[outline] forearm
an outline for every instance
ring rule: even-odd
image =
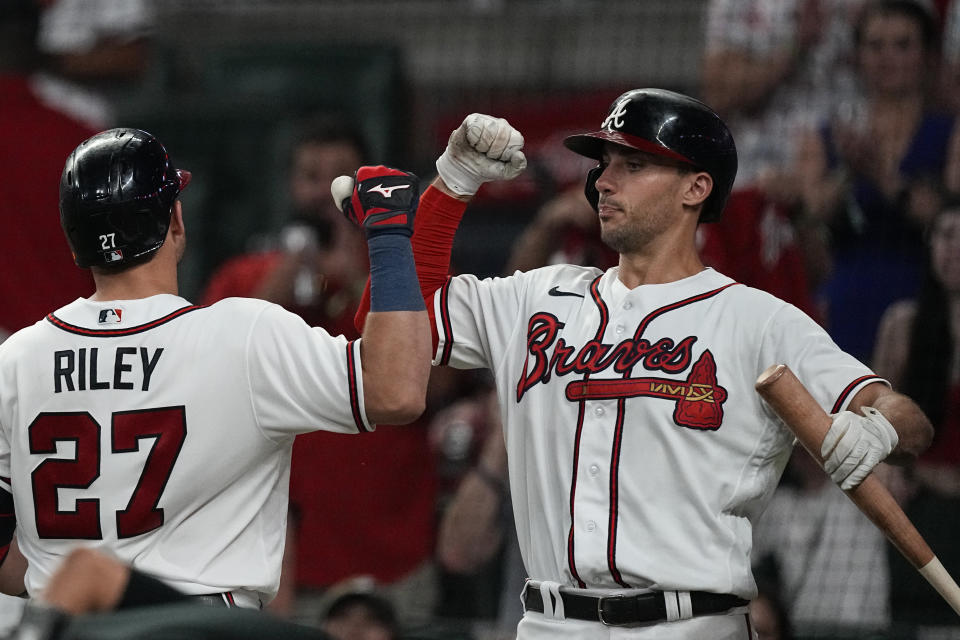
[[[504,523],[502,517],[504,502],[508,497],[507,480],[507,454],[502,430],[498,426],[489,433],[478,461],[463,479],[441,522],[437,548],[438,558],[447,569],[460,573],[468,573],[475,570],[494,555],[502,539]]]
[[[878,382],[870,385],[855,396],[848,409],[860,413],[863,406],[871,406],[879,411],[889,421],[896,431],[899,442],[885,461],[896,464],[901,464],[911,461],[928,448],[933,438],[933,428],[929,420],[920,408],[908,396],[893,391]]]
[[[361,342],[361,353],[363,377],[364,399],[367,417],[372,423],[395,424],[406,424],[416,419],[424,410],[427,383],[429,376],[431,356],[430,333],[426,311],[392,311],[388,312],[372,312],[367,316]]]
[[[443,516],[438,533],[437,552],[439,562],[448,570],[455,573],[471,573],[492,557],[499,547],[502,537],[501,511],[503,494],[490,484],[486,478],[473,469],[463,479],[454,497]]]
[[[41,597],[44,603],[72,614],[78,614],[113,610],[121,601],[130,579],[131,569],[113,558],[91,549],[79,548],[70,553],[57,569],[51,578]]]
[[[450,266],[453,244],[456,233],[470,197],[456,195],[443,185],[443,181],[438,177],[421,197],[417,216],[414,222],[414,233],[411,241],[417,274],[424,299],[428,307],[434,292],[442,286],[450,272]]]
[[[473,195],[460,195],[456,193],[448,187],[441,177],[437,176],[431,184],[430,187],[434,188],[446,195],[450,197],[465,203],[469,202],[473,197]]]
[[[20,551],[15,537],[10,544],[8,552],[0,567],[0,592],[13,596],[19,596],[25,593],[24,577],[27,566],[27,561]]]
[[[887,460],[894,463],[905,463],[914,459],[928,448],[931,444],[934,432],[930,421],[919,407],[907,396],[897,393],[892,393],[881,396],[872,405],[885,416],[892,423],[898,434],[899,443]]]

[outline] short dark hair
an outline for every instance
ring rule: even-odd
[[[862,42],[863,30],[869,18],[879,15],[898,15],[911,19],[920,27],[922,42],[925,49],[929,52],[938,50],[939,45],[940,33],[938,17],[933,11],[921,3],[914,0],[872,0],[861,7],[854,29],[854,43],[858,48]]]
[[[323,617],[324,622],[334,619],[346,614],[350,610],[356,607],[360,607],[366,610],[372,618],[395,635],[398,629],[397,617],[393,605],[383,597],[372,592],[371,591],[350,591],[336,597],[327,608]]]
[[[344,143],[354,148],[363,162],[369,157],[369,148],[365,137],[359,128],[351,122],[332,116],[315,116],[301,122],[294,137],[291,153],[308,144],[325,144]]]

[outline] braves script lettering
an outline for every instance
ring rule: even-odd
[[[590,340],[578,349],[569,345],[558,334],[565,324],[550,313],[537,313],[532,316],[528,324],[527,357],[517,388],[517,402],[521,400],[526,392],[538,384],[549,382],[554,373],[559,377],[569,374],[596,374],[609,369],[622,376],[628,375],[637,363],[647,370],[675,374],[691,369],[686,380],[645,377],[629,377],[575,380],[567,385],[566,396],[569,401],[578,401],[635,397],[642,396],[674,400],[676,404],[673,417],[676,424],[693,429],[715,430],[721,426],[723,414],[722,404],[727,398],[727,391],[717,383],[716,364],[710,351],[706,349],[691,367],[692,349],[697,337],[689,336],[675,343],[671,338],[662,338],[654,342],[634,336],[615,345]]]
[[[663,338],[653,343],[645,339],[627,339],[615,345],[590,340],[577,351],[573,346],[567,345],[563,338],[558,338],[558,334],[565,324],[550,313],[537,313],[532,316],[528,324],[527,352],[528,356],[517,390],[517,401],[521,399],[527,390],[540,383],[547,383],[555,372],[558,377],[570,374],[595,374],[611,368],[616,372],[622,374],[630,370],[638,363],[648,370],[658,370],[668,373],[678,373],[686,369],[691,361],[691,347],[697,339],[692,336],[685,338],[678,343],[669,338]]]

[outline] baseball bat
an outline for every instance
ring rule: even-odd
[[[881,481],[871,473],[857,487],[845,492],[863,513],[874,523],[956,612],[960,615],[960,589]],[[822,465],[821,444],[833,421],[786,365],[778,364],[766,369],[758,378],[755,385],[757,391],[791,430],[811,456]]]

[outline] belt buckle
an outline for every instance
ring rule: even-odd
[[[624,600],[629,597],[625,595],[615,595],[613,596],[602,596],[597,599],[597,613],[599,621],[605,626],[615,627],[622,626],[626,626],[629,622],[616,623],[606,620],[604,616],[604,604],[606,601],[617,600]]]

